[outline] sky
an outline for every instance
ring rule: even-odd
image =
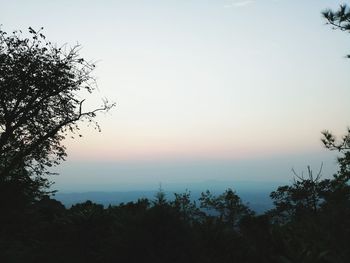
[[[87,108],[98,107],[103,96],[118,104],[111,112],[96,117],[102,129],[101,133],[82,123],[82,139],[68,139],[63,143],[67,146],[68,160],[56,169],[61,175],[54,178],[58,190],[79,190],[110,189],[124,185],[131,189],[146,184],[194,182],[216,180],[280,181],[285,182],[292,178],[291,167],[303,172],[310,163],[316,171],[323,161],[325,177],[331,175],[336,169],[335,155],[325,151],[320,141],[322,130],[328,129],[341,137],[349,123],[349,61],[344,58],[349,52],[349,34],[330,29],[320,15],[327,8],[336,8],[343,2],[326,0],[213,0],[76,1],[1,1],[0,22],[4,31],[44,27],[44,33],[51,42],[68,46],[81,45],[80,55],[98,66],[93,74],[98,84],[98,91],[87,100]]]

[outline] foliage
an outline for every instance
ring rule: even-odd
[[[222,222],[226,223],[232,226],[237,226],[238,222],[244,217],[252,214],[252,211],[248,207],[244,205],[239,197],[233,190],[229,188],[222,194],[216,197],[212,195],[208,190],[202,193],[200,199],[200,207],[206,209],[209,213],[213,213],[218,215],[218,219]]]
[[[323,136],[322,141],[325,147],[330,150],[335,151],[333,150],[340,152],[341,156],[338,157],[338,161],[340,168],[338,175],[340,178],[337,179],[347,181],[350,179],[350,128],[348,128],[347,131],[346,135],[343,136],[340,141],[337,141],[336,137],[331,133],[327,131],[322,132]]]
[[[84,120],[95,125],[99,128],[97,123],[94,119],[98,111],[108,111],[115,104],[109,104],[105,99],[102,106],[93,110],[84,110],[83,107],[85,99],[81,99],[82,92],[93,93],[96,88],[91,73],[95,66],[79,56],[79,45],[69,49],[65,46],[59,47],[48,42],[43,34],[29,27],[29,37],[23,37],[21,32],[16,31],[9,35],[0,29],[0,185],[8,185],[19,184],[27,185],[29,190],[36,185],[36,191],[49,185],[43,176],[47,171],[47,167],[54,165],[65,159],[66,149],[62,142],[69,133],[73,134],[79,131],[79,123]]]
[[[303,174],[300,176],[296,174],[294,170],[295,177],[292,185],[287,185],[278,187],[278,189],[270,194],[270,196],[274,201],[275,209],[269,212],[277,222],[284,223],[287,221],[298,219],[302,217],[306,217],[308,215],[313,215],[317,213],[323,201],[323,195],[325,184],[320,182],[322,165],[315,178],[311,169],[308,165],[308,177],[304,178]]]
[[[345,31],[350,33],[350,8],[345,4],[341,4],[338,10],[334,11],[330,9],[328,9],[322,12],[323,17],[326,19],[328,24],[332,25],[334,29],[338,29],[342,31]],[[348,57],[346,58],[350,58],[350,54],[346,56]]]
[[[200,199],[201,209],[191,200],[189,192],[177,194],[172,202],[163,197],[161,204],[156,200],[140,199],[134,202],[105,207],[89,201],[66,208],[57,201],[46,197],[24,209],[18,214],[12,214],[11,218],[0,217],[0,262],[38,262],[48,259],[53,262],[184,262],[348,262],[350,255],[348,245],[350,241],[349,214],[349,197],[336,194],[339,184],[335,179],[319,180],[315,184],[321,200],[316,207],[316,214],[312,205],[304,200],[310,200],[300,193],[296,199],[283,199],[283,202],[292,202],[290,218],[282,223],[275,220],[270,212],[260,215],[255,215],[242,204],[238,196],[230,189],[217,196],[205,191]],[[300,179],[282,193],[286,196],[293,196],[297,190],[303,193],[309,188],[310,178],[304,178],[305,182]],[[332,195],[336,196],[341,203],[334,203]],[[292,213],[298,211],[296,216]]]
[[[327,20],[327,22],[331,25],[336,29],[339,29],[345,31],[350,31],[350,11],[349,7],[345,4],[342,4],[337,11],[334,11],[330,9],[328,9],[322,12],[323,17]]]
[[[174,193],[175,197],[175,199],[172,204],[179,212],[181,216],[182,220],[186,221],[187,222],[194,222],[200,218],[203,214],[202,213],[198,208],[196,204],[196,202],[191,200],[191,194],[190,192],[186,190],[186,192],[182,193]]]

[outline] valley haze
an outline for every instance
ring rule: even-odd
[[[213,180],[196,183],[178,184],[169,184],[154,186],[149,185],[144,186],[144,190],[125,191],[98,191],[76,192],[59,192],[55,194],[54,198],[62,202],[67,207],[89,200],[99,204],[103,204],[105,207],[109,205],[117,205],[123,203],[134,202],[142,198],[146,198],[151,201],[155,199],[156,193],[160,190],[164,191],[166,198],[170,201],[174,199],[174,193],[183,193],[188,190],[191,194],[191,199],[198,204],[198,200],[202,192],[209,190],[215,195],[219,195],[229,188],[233,189],[241,198],[243,203],[247,204],[251,209],[258,213],[262,213],[272,208],[272,201],[269,197],[270,192],[276,189],[282,183],[264,181],[262,182],[237,181],[233,182],[225,181],[216,181]]]

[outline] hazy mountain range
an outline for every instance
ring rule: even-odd
[[[160,188],[165,192],[167,199],[172,200],[174,197],[174,193],[181,193],[187,190],[191,191],[191,196],[193,200],[197,201],[200,196],[200,194],[208,189],[214,194],[217,195],[221,194],[226,189],[230,188],[234,189],[244,202],[246,204],[258,213],[260,213],[272,208],[272,201],[269,196],[270,192],[276,189],[279,185],[283,185],[282,183],[272,182],[260,182],[238,181],[234,182],[226,181],[216,181],[205,181],[197,183],[183,184],[173,184],[153,186],[153,190],[150,185],[145,185],[144,189],[132,190],[131,186],[127,189],[112,191],[97,191],[75,192],[66,192],[62,191],[55,194],[55,199],[61,201],[65,206],[69,207],[74,204],[83,202],[89,200],[107,206],[110,204],[113,205],[135,201],[140,198],[147,198],[151,200],[155,199],[155,195]]]

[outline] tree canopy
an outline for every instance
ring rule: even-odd
[[[66,45],[59,47],[46,40],[41,29],[37,31],[29,27],[28,37],[24,37],[22,31],[15,31],[10,34],[0,30],[0,183],[15,181],[17,185],[19,181],[40,182],[40,184],[36,184],[39,188],[48,184],[42,176],[50,166],[57,164],[66,158],[66,149],[62,142],[68,134],[79,133],[79,124],[83,121],[91,122],[99,129],[98,125],[95,119],[97,112],[107,111],[115,105],[103,99],[101,107],[91,110],[84,110],[84,104],[85,98],[81,98],[82,92],[93,93],[97,87],[91,74],[95,66],[79,56],[79,44],[69,49]],[[32,179],[34,175],[38,179]]]
[[[340,5],[339,9],[335,11],[331,9],[328,9],[322,12],[323,17],[326,19],[328,24],[332,25],[334,29],[336,29],[350,33],[350,8],[345,4],[341,4],[343,5]],[[350,54],[348,54],[346,58],[350,58]]]

